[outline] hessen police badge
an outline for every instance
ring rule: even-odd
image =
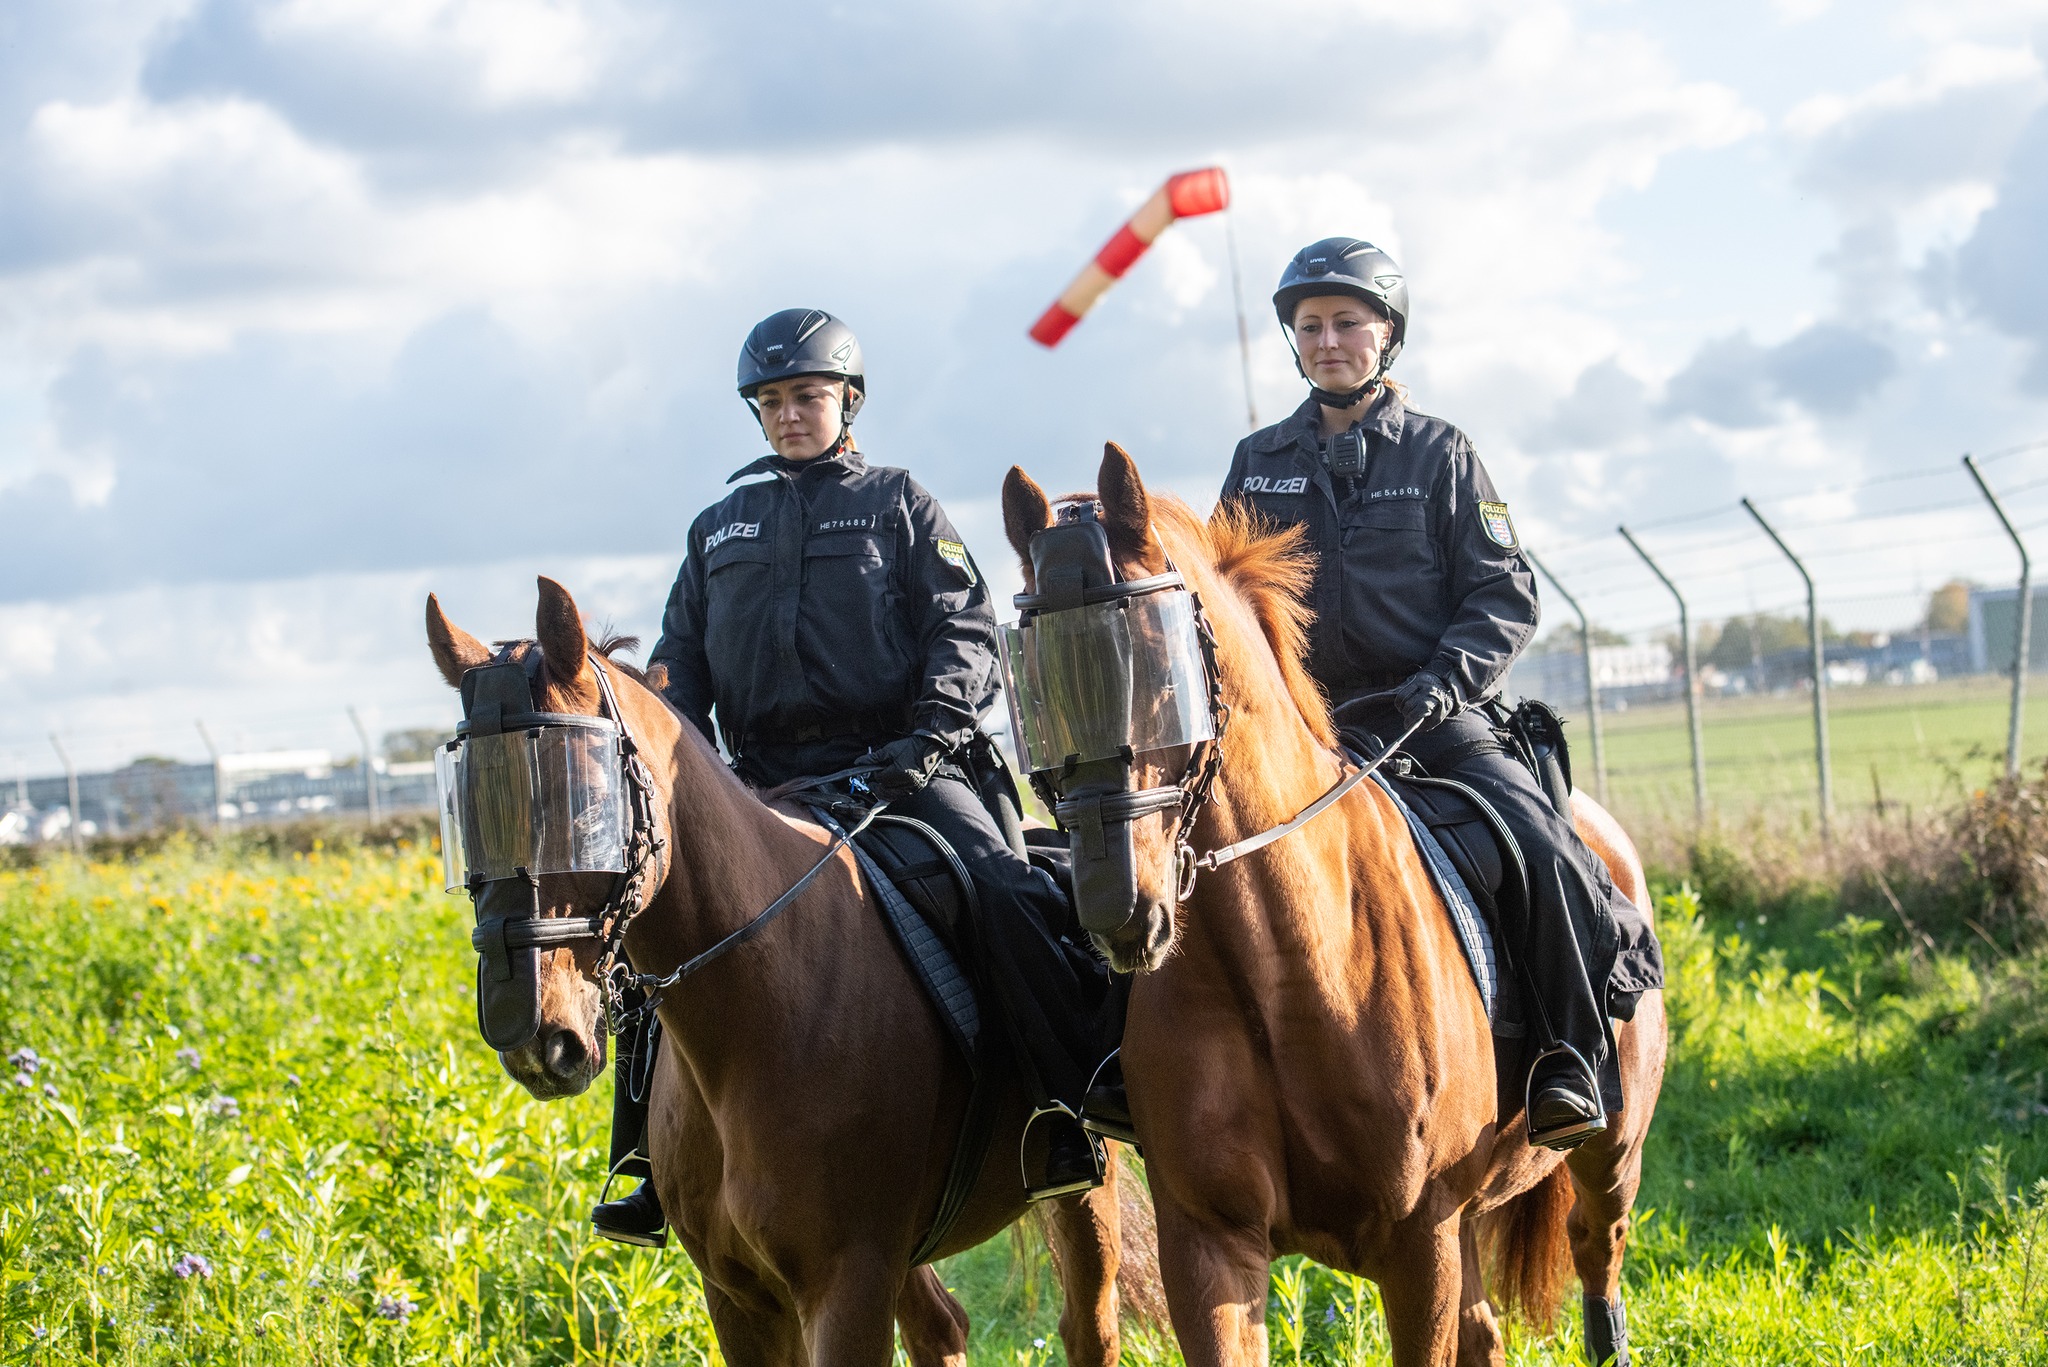
[[[1477,505],[1483,526],[1489,539],[1504,549],[1515,550],[1518,546],[1516,534],[1507,505],[1503,502],[1491,501],[1482,501]]]
[[[936,543],[936,549],[940,559],[961,572],[970,588],[977,582],[976,574],[963,543],[948,539],[939,539]]]

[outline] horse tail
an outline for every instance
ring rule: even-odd
[[[1539,1331],[1548,1332],[1557,1319],[1569,1257],[1566,1222],[1575,1198],[1567,1168],[1558,1162],[1544,1178],[1482,1219],[1481,1237],[1490,1255],[1489,1289],[1493,1300]]]

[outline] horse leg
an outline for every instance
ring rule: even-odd
[[[936,1272],[928,1265],[913,1269],[898,1297],[895,1312],[904,1348],[912,1367],[965,1367],[969,1325],[967,1313],[944,1287]]]
[[[1117,1361],[1120,1351],[1117,1279],[1121,1258],[1121,1218],[1119,1206],[1117,1160],[1113,1153],[1105,1184],[1089,1192],[1050,1203],[1044,1223],[1064,1298],[1059,1331],[1072,1367],[1107,1367]]]
[[[885,1258],[850,1250],[822,1277],[822,1285],[800,1306],[808,1361],[821,1367],[889,1367],[895,1346],[895,1313],[903,1288],[903,1277],[892,1273]]]
[[[1187,1367],[1263,1367],[1269,1358],[1265,1315],[1270,1277],[1270,1255],[1264,1229],[1241,1229],[1224,1236],[1201,1225],[1155,1189],[1160,1265],[1172,1325]]]
[[[795,1316],[785,1311],[765,1313],[749,1309],[707,1278],[703,1282],[703,1293],[720,1352],[730,1367],[801,1367],[803,1356],[800,1329]]]
[[[1396,1229],[1393,1246],[1385,1264],[1385,1275],[1379,1279],[1395,1367],[1450,1367],[1457,1359],[1460,1320],[1459,1307],[1464,1280],[1461,1274],[1461,1221],[1456,1215],[1431,1226],[1422,1225],[1420,1216]]]
[[[1587,1359],[1597,1367],[1610,1362],[1615,1367],[1630,1367],[1627,1332],[1620,1289],[1621,1271],[1629,1231],[1632,1207],[1640,1184],[1642,1153],[1639,1134],[1630,1136],[1627,1127],[1615,1126],[1572,1152],[1566,1162],[1577,1194],[1566,1225],[1574,1266],[1581,1282]]]
[[[1505,1367],[1504,1342],[1496,1316],[1486,1294],[1476,1221],[1467,1218],[1460,1221],[1459,1240],[1462,1283],[1458,1321],[1457,1364],[1461,1367]]]

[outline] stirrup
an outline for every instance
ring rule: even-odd
[[[1530,1145],[1562,1152],[1569,1151],[1607,1128],[1601,1102],[1597,1076],[1581,1054],[1567,1043],[1560,1042],[1539,1053],[1529,1065],[1525,1078],[1525,1124]],[[1535,1079],[1544,1062],[1558,1055],[1569,1059],[1586,1085],[1586,1093],[1595,1109],[1592,1116],[1541,1131],[1534,1128]]]
[[[648,1162],[647,1157],[636,1149],[624,1157],[608,1173],[590,1217],[591,1228],[600,1236],[617,1242],[640,1247],[665,1248],[668,1240],[666,1212],[661,1209],[658,1193],[653,1190],[651,1176],[640,1180],[642,1185],[615,1204],[622,1204],[645,1195],[663,1215],[663,1225],[652,1231],[621,1228],[607,1225],[599,1221],[596,1212],[613,1203],[609,1198],[609,1191],[625,1163],[637,1158]]]
[[[1117,1078],[1122,1081],[1120,1047],[1108,1054],[1096,1068],[1084,1092],[1084,1098],[1079,1119],[1083,1128],[1094,1134],[1140,1148],[1139,1141],[1129,1114],[1127,1082],[1119,1089],[1113,1090],[1105,1081],[1105,1074],[1113,1070]],[[1120,1095],[1123,1105],[1122,1113],[1098,1113],[1095,1106],[1098,1096],[1108,1099]]]
[[[1107,1165],[1107,1152],[1101,1139],[1081,1126],[1079,1116],[1064,1103],[1053,1101],[1031,1112],[1020,1134],[1019,1149],[1020,1179],[1025,1191],[1027,1203],[1034,1203],[1089,1191],[1103,1184]],[[1055,1180],[1049,1170],[1045,1175],[1047,1180],[1034,1184],[1025,1156],[1025,1148],[1033,1127],[1042,1119],[1050,1115],[1063,1116],[1075,1124],[1075,1129],[1086,1141],[1093,1161],[1092,1172],[1086,1175],[1075,1174]],[[1048,1148],[1048,1168],[1052,1154]]]

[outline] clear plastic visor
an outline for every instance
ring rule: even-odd
[[[1001,628],[1003,666],[1018,747],[1025,767],[1034,772],[1060,768],[1070,760],[1081,762],[1171,748],[1213,738],[1214,727],[1192,597],[1187,591],[1168,591],[1042,614]]]
[[[446,887],[450,892],[465,889],[472,879],[505,879],[522,867],[530,874],[623,871],[630,820],[616,728],[549,726],[458,739],[435,752]]]

